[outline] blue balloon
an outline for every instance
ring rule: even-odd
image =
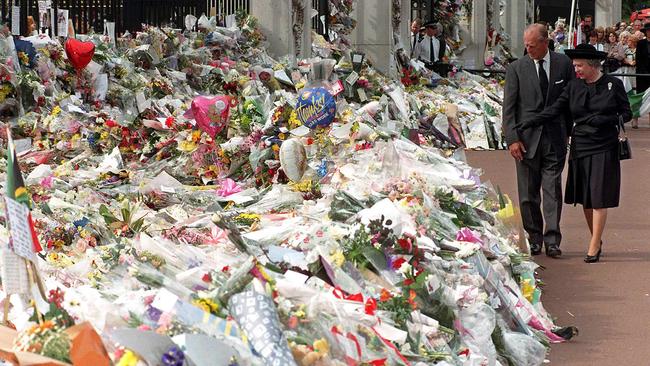
[[[297,118],[307,127],[313,129],[319,126],[325,127],[331,124],[336,115],[336,103],[334,98],[325,88],[319,87],[303,90],[298,97],[298,101],[295,108],[297,114]]]

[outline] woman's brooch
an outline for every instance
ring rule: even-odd
[[[609,82],[608,85],[608,90],[610,90],[611,92],[612,86],[612,82]]]

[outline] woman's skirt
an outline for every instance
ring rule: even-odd
[[[569,160],[569,167],[565,195],[565,203],[570,204],[581,204],[586,209],[596,209],[617,207],[619,205],[621,178],[620,163],[617,148],[609,151],[574,159]]]

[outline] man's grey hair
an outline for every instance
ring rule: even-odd
[[[532,24],[528,26],[525,30],[525,34],[528,33],[535,32],[539,35],[540,39],[547,39],[549,38],[548,34],[548,30],[546,26],[542,24],[536,23],[537,24]]]

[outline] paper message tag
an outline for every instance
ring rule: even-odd
[[[337,80],[337,82],[331,85],[330,90],[329,90],[332,95],[335,96],[339,94],[345,90],[345,89],[341,80]]]
[[[27,269],[25,260],[17,255],[7,247],[9,246],[5,244],[1,254],[3,263],[1,272],[2,278],[2,283],[5,293],[10,294],[21,294],[29,292],[29,282]]]
[[[31,261],[35,261],[34,245],[29,222],[29,216],[30,212],[28,207],[8,197],[5,197],[6,209],[10,232],[10,247],[16,254]]]
[[[20,12],[20,6],[12,6],[12,25],[11,30],[12,28],[12,34],[16,35],[20,35],[20,17],[21,19]]]
[[[357,81],[359,79],[359,75],[357,72],[353,71],[346,79],[346,82],[351,85],[354,85]]]
[[[364,102],[368,100],[367,96],[364,89],[360,88],[356,90],[359,96],[361,102]]]

